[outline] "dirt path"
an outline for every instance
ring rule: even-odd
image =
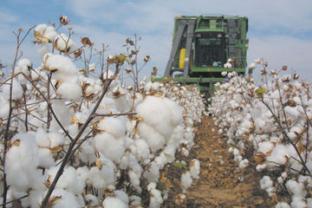
[[[254,169],[254,167],[249,167],[244,170],[240,170],[230,154],[227,150],[228,148],[223,139],[217,134],[217,128],[210,117],[205,117],[203,120],[201,125],[198,130],[196,145],[194,147],[192,153],[192,157],[201,160],[201,170],[200,179],[195,182],[186,194],[187,198],[185,203],[182,205],[175,205],[172,203],[168,203],[163,207],[200,208],[263,208],[272,207],[272,203],[264,191],[260,190],[259,185],[259,175]],[[178,184],[179,174],[175,173],[176,184],[174,182],[175,194],[168,195],[172,198],[175,198],[179,192]]]

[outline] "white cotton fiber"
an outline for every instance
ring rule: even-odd
[[[149,159],[150,153],[149,147],[145,140],[141,139],[136,139],[134,143],[134,144],[136,148],[135,154],[138,159],[142,161],[144,161],[148,159]]]
[[[6,160],[6,167],[5,167],[7,175],[7,181],[8,185],[13,187],[17,190],[23,191],[27,191],[28,189],[37,187],[41,185],[43,179],[39,170],[37,167],[39,163],[39,159],[38,148],[33,137],[35,136],[31,133],[22,133],[15,135],[11,142],[15,141],[16,145],[14,145],[8,150]]]
[[[178,124],[183,121],[182,115],[182,111],[181,107],[172,101],[167,98],[150,96],[147,96],[143,101],[143,102],[138,105],[136,110],[137,110],[138,115],[143,117],[145,123],[152,127],[163,135],[164,135],[166,139],[170,137],[174,127]]]
[[[106,208],[128,208],[128,205],[121,200],[115,197],[106,197],[103,202],[103,207]]]
[[[21,99],[23,96],[23,89],[21,85],[17,79],[16,78],[10,81],[13,81],[12,94],[12,99],[15,100]],[[10,84],[7,83],[2,86],[2,92],[4,96],[8,101],[10,97]]]
[[[118,163],[119,163],[121,158],[123,155],[125,150],[124,143],[123,139],[118,139],[114,138],[111,134],[105,132],[99,134],[94,137],[94,146],[96,150],[100,152],[105,156],[110,159]]]
[[[166,141],[165,137],[157,131],[152,127],[144,122],[140,122],[138,126],[138,131],[141,138],[145,140],[153,152],[155,152],[160,149],[165,145]]]
[[[52,78],[58,80],[66,81],[67,80],[71,80],[75,77],[72,76],[77,76],[78,71],[76,67],[72,61],[71,60],[71,59],[65,56],[56,54],[52,54],[48,53],[49,54],[45,54],[43,58],[44,62],[44,66],[46,70],[53,72],[54,72]]]
[[[58,86],[56,93],[62,97],[62,98],[74,100],[79,99],[82,95],[82,90],[80,85],[79,84],[79,83],[71,81],[66,81],[62,83]]]
[[[125,136],[126,130],[126,123],[125,119],[121,118],[111,117],[107,117],[102,119],[101,119],[99,123],[97,125],[97,129],[103,131],[104,131],[112,135],[116,138],[118,138],[124,136]]]
[[[199,178],[200,170],[200,161],[196,159],[192,159],[194,160],[191,160],[190,165],[190,173],[192,177],[193,178],[197,179]]]
[[[192,179],[191,174],[188,170],[187,172],[183,173],[181,177],[181,184],[183,192],[187,192],[186,191],[192,184]]]
[[[81,205],[79,202],[77,197],[72,193],[68,191],[61,189],[55,189],[52,194],[51,197],[51,198],[55,197],[59,198],[53,203],[53,208],[58,208],[73,207],[81,207]]]
[[[284,202],[278,202],[280,203],[276,204],[275,208],[291,208],[288,203]]]

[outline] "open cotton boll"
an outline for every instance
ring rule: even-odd
[[[103,207],[106,208],[128,208],[128,205],[122,201],[122,200],[115,197],[106,197],[103,202]]]
[[[118,139],[114,138],[111,134],[105,132],[99,134],[94,137],[94,146],[96,150],[100,152],[105,156],[110,159],[118,163],[119,163],[121,158],[123,155],[125,150],[124,143],[123,139]]]
[[[30,69],[32,68],[32,63],[29,59],[25,58],[20,58],[22,59],[19,59],[16,65],[15,70],[15,74],[20,73],[24,73],[27,77],[30,73]]]
[[[199,178],[200,170],[200,161],[196,159],[192,159],[194,160],[191,160],[190,165],[190,173],[192,177],[192,178],[197,179]]]
[[[78,199],[74,194],[68,191],[61,189],[56,189],[52,192],[51,199],[56,198],[58,198],[54,201],[53,206],[53,208],[58,208],[73,207],[80,207],[85,206],[81,204]]]
[[[72,80],[75,77],[72,77],[78,75],[78,72],[76,67],[69,57],[68,59],[68,57],[61,55],[48,53],[44,55],[43,59],[44,65],[44,69],[51,72],[54,72],[52,78],[56,79],[57,80],[61,80],[65,81],[68,79]]]
[[[144,122],[140,122],[138,126],[138,132],[141,138],[145,140],[153,152],[155,152],[163,148],[166,142],[166,140],[163,135],[159,133],[152,127]]]
[[[17,79],[15,77],[14,79],[10,81],[12,82],[13,80],[12,95],[12,99],[15,100],[21,99],[23,96],[23,89],[21,85]],[[4,84],[2,87],[2,92],[4,96],[8,101],[10,97],[10,84]]]
[[[96,196],[91,194],[89,194],[85,195],[85,197],[86,205],[91,207],[95,207],[99,205],[99,201],[97,197]]]
[[[67,34],[62,33],[58,35],[55,38],[53,43],[55,48],[60,51],[63,52],[68,52],[72,50],[73,48],[74,50],[74,44],[73,40],[66,35]]]
[[[188,171],[184,173],[181,176],[181,184],[183,192],[184,193],[185,193],[187,189],[191,186],[193,179],[192,181],[191,173]]]
[[[263,176],[260,181],[260,188],[264,190],[268,193],[269,196],[272,196],[275,190],[273,186],[273,182],[269,176]]]
[[[43,179],[39,170],[37,167],[39,163],[39,159],[38,148],[33,137],[34,135],[31,133],[21,133],[16,135],[15,135],[11,142],[16,144],[8,150],[6,158],[6,167],[5,167],[7,175],[7,182],[10,186],[15,188],[17,190],[23,191],[27,191],[28,189],[33,188],[40,187],[40,184],[43,184]]]
[[[43,147],[48,148],[50,147],[50,139],[48,137],[48,133],[47,135],[46,131],[41,128],[39,128],[36,133],[35,140],[36,138],[36,142],[39,147]]]
[[[80,98],[82,95],[82,90],[80,84],[76,82],[72,82],[66,81],[67,82],[62,82],[58,87],[56,91],[56,93],[62,97],[62,98],[67,99],[75,100]]]
[[[48,134],[48,137],[50,141],[50,146],[51,148],[59,146],[64,144],[65,140],[63,135],[56,132],[52,132]]]
[[[47,43],[52,42],[57,35],[57,32],[56,32],[54,27],[53,26],[49,26],[45,24],[38,24],[34,29],[34,34],[36,42],[41,43]]]
[[[271,142],[265,141],[266,142],[261,142],[258,144],[258,148],[257,151],[260,152],[264,153],[265,154],[269,153],[274,148],[274,144]]]
[[[156,184],[154,183],[150,183],[147,187],[147,189],[150,193],[150,199],[149,208],[160,208],[162,203],[163,203],[163,199],[160,191],[156,189]]]
[[[249,164],[249,163],[248,159],[244,159],[240,161],[239,164],[239,168],[242,169],[246,168]]]
[[[276,204],[275,208],[291,208],[288,203],[284,202],[280,202]]]
[[[83,162],[89,164],[90,164],[96,161],[96,157],[95,150],[93,146],[93,144],[91,140],[87,140],[87,141],[83,143],[80,147],[78,151],[79,151],[79,159]]]
[[[140,182],[141,175],[139,175],[133,171],[131,169],[128,173],[128,175],[130,179],[131,184],[139,193],[143,190],[142,189],[140,186],[141,180]]]
[[[266,159],[266,161],[268,161],[267,165],[272,168],[276,167],[276,164],[273,164],[269,162],[271,161],[280,164],[282,164],[281,165],[286,163],[288,159],[287,159],[289,155],[289,151],[287,146],[283,144],[277,144],[273,149],[270,155]]]
[[[138,160],[143,161],[148,160],[150,156],[150,152],[149,147],[145,140],[141,139],[136,139],[134,142],[134,143],[136,147],[136,149],[135,154],[138,159]]]
[[[161,97],[148,96],[137,106],[136,110],[139,116],[143,117],[145,123],[151,126],[167,138],[170,137],[174,127],[179,123],[183,121],[182,115],[182,111],[180,106],[167,98]]]
[[[115,190],[114,192],[116,197],[121,200],[126,204],[129,204],[129,198],[127,194],[127,193],[122,190]]]
[[[303,184],[301,183],[296,182],[298,181],[293,180],[289,180],[286,182],[286,186],[289,192],[290,192],[295,196],[304,198],[306,194],[306,192]]]
[[[302,197],[292,197],[291,207],[294,208],[303,208],[307,207],[307,205],[305,201]]]
[[[9,109],[10,109],[8,100],[5,98],[6,96],[2,94],[4,93],[0,93],[0,107],[1,105],[0,112],[0,118],[7,118],[9,113]]]
[[[156,162],[152,162],[149,167],[148,170],[145,171],[143,176],[145,177],[143,178],[146,178],[148,182],[157,182],[159,178],[160,173],[160,169],[157,163]]]
[[[51,152],[49,149],[41,148],[39,148],[38,152],[39,164],[38,162],[39,167],[46,168],[50,168],[50,167],[55,165],[55,161]]]
[[[99,123],[97,123],[97,129],[103,131],[104,131],[112,135],[116,138],[118,138],[124,136],[125,136],[126,130],[126,120],[123,118],[111,117],[108,117],[101,119]]]
[[[63,173],[60,178],[56,186],[57,188],[64,189],[71,192],[75,194],[79,194],[82,193],[84,188],[85,184],[78,175],[76,169],[70,166],[65,168]],[[51,180],[53,180],[59,168],[58,166],[55,166],[48,170],[48,174],[51,178]]]

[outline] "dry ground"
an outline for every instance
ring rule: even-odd
[[[196,139],[197,139],[196,143],[189,158],[177,155],[182,159],[187,161],[191,158],[198,158],[201,162],[201,170],[200,179],[195,182],[186,194],[187,198],[183,204],[178,205],[175,203],[177,195],[181,193],[180,182],[180,177],[183,171],[173,165],[168,166],[165,171],[166,176],[172,183],[172,187],[169,193],[169,198],[165,203],[163,207],[168,208],[267,208],[273,206],[271,200],[264,191],[260,190],[259,185],[259,177],[260,177],[253,167],[249,167],[244,170],[240,170],[230,154],[227,150],[228,148],[225,142],[217,132],[217,127],[215,126],[211,117],[205,117],[199,127]]]

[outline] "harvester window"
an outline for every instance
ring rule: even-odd
[[[222,67],[225,62],[226,62],[225,43],[225,39],[223,34],[217,33],[203,33],[195,39],[195,58],[194,62],[196,66],[204,67],[209,66],[217,66]]]

